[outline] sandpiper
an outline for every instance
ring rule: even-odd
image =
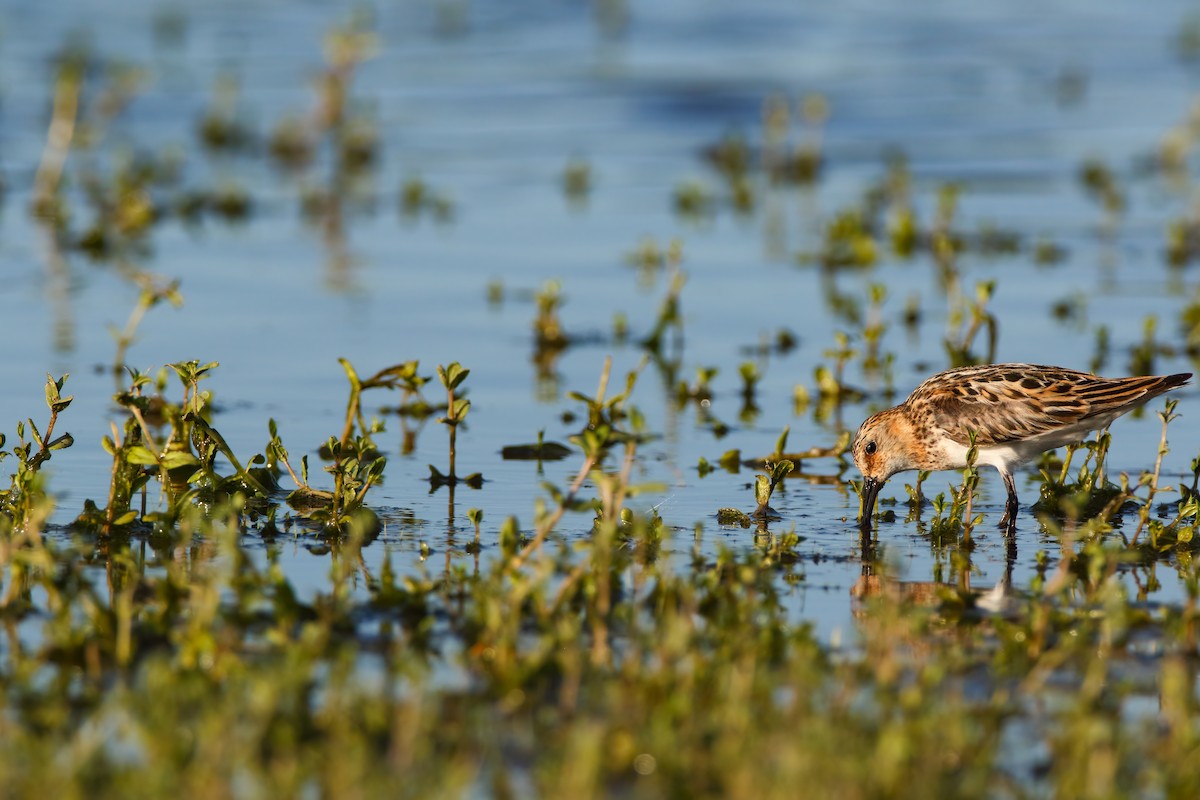
[[[1192,373],[1142,377],[1104,378],[1060,367],[1015,363],[956,368],[934,375],[920,384],[902,404],[875,414],[862,423],[852,446],[854,460],[864,478],[860,524],[868,529],[877,495],[887,479],[901,471],[962,469],[966,464],[971,432],[975,435],[976,463],[994,466],[1004,479],[1007,492],[1006,510],[1000,527],[1013,526],[1019,508],[1012,470],[1047,450],[1079,441],[1092,431],[1104,428],[1118,417],[1157,396],[1187,383]]]

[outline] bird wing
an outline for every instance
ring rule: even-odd
[[[964,445],[969,443],[969,432],[975,432],[977,445],[999,444],[1058,432],[1066,442],[1089,431],[1102,428],[1118,416],[1161,392],[1180,384],[1177,380],[1155,376],[1109,379],[1062,368],[1020,364],[963,368],[936,376],[917,388],[907,402],[925,406],[931,422],[940,428],[953,440]]]

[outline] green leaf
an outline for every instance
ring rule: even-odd
[[[39,447],[39,448],[43,446],[43,441],[39,430],[33,420],[29,418],[28,423],[30,427],[32,435]]]
[[[189,385],[195,378],[196,372],[198,365],[198,361],[192,360],[193,361],[171,363],[167,365],[174,371],[182,382]]]
[[[775,451],[776,454],[782,454],[785,450],[790,431],[790,426],[785,426],[780,436],[777,441]]]
[[[280,442],[275,441],[270,444],[267,449],[269,455],[276,461],[281,461],[285,462],[289,461],[288,451],[283,446]]]
[[[469,374],[470,370],[462,368],[458,362],[453,362],[445,367],[438,365],[438,374],[444,386],[451,391],[457,388],[466,378]]]
[[[343,358],[339,358],[338,361],[343,368],[353,388],[361,388],[361,381],[358,376],[356,371],[347,359]]]
[[[136,445],[129,448],[126,453],[125,458],[128,463],[140,465],[153,466],[157,466],[159,462],[156,456],[150,450],[140,445]]]
[[[168,469],[173,469],[185,466],[198,466],[200,463],[198,458],[190,452],[186,451],[179,451],[171,450],[162,459],[162,465]]]
[[[776,483],[794,470],[795,464],[790,460],[785,459],[776,463],[772,469],[772,478]]]
[[[765,475],[757,475],[755,483],[755,497],[756,501],[760,506],[765,504],[769,501],[770,495],[770,479]]]
[[[740,466],[741,458],[740,449],[731,449],[722,454],[719,460],[719,464],[724,468],[728,470],[735,470]]]
[[[515,517],[509,516],[505,521],[501,527],[499,533],[499,542],[502,552],[505,557],[510,557],[516,554],[517,549],[520,543],[519,523]]]
[[[627,496],[632,497],[643,495],[660,495],[670,490],[670,484],[663,482],[645,482],[647,483],[635,484],[630,485],[626,488]]]
[[[113,520],[113,524],[120,526],[128,525],[137,519],[137,512],[133,510],[130,510]]]

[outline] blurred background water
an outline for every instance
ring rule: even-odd
[[[241,223],[164,221],[135,266],[181,282],[184,306],[151,309],[127,358],[142,370],[190,358],[221,363],[207,384],[217,400],[216,425],[240,455],[262,451],[270,417],[297,458],[340,430],[347,388],[339,356],[364,372],[418,358],[424,375],[455,359],[470,368],[471,418],[458,440],[459,472],[482,471],[483,489],[459,489],[454,510],[427,483],[428,463],[444,468],[447,436],[432,419],[419,431],[412,453],[401,453],[399,420],[388,418],[386,483],[370,496],[389,526],[368,554],[399,553],[416,569],[419,541],[442,554],[463,543],[468,506],[485,510],[484,543],[510,513],[528,526],[542,479],[565,485],[578,467],[577,458],[545,465],[501,460],[500,447],[546,437],[561,441],[579,427],[562,413],[581,408],[566,392],[594,392],[605,357],[614,357],[614,387],[644,358],[637,339],[649,332],[667,287],[663,274],[639,277],[626,258],[648,240],[683,244],[683,337],[663,366],[647,366],[632,399],[659,438],[641,448],[636,479],[666,482],[668,490],[645,497],[675,531],[672,549],[690,551],[696,524],[702,551],[752,546],[752,532],[716,525],[718,507],[752,508],[752,470],[698,476],[696,463],[737,447],[746,456],[768,455],[786,425],[792,450],[829,445],[884,402],[876,393],[825,418],[792,403],[796,385],[807,387],[846,323],[829,300],[835,293],[865,301],[870,283],[886,285],[884,351],[893,352],[899,396],[944,366],[948,308],[931,259],[883,257],[870,269],[828,273],[796,258],[819,247],[829,219],[883,177],[888,154],[906,154],[919,218],[934,217],[940,186],[960,185],[957,224],[970,231],[988,225],[1063,248],[1061,263],[1038,266],[1030,252],[960,259],[965,284],[994,279],[999,359],[1089,368],[1101,324],[1111,343],[1104,374],[1125,374],[1150,316],[1158,320],[1160,373],[1193,369],[1181,346],[1180,315],[1196,295],[1195,264],[1173,269],[1163,257],[1169,223],[1196,215],[1195,163],[1174,180],[1144,168],[1191,119],[1200,83],[1194,5],[1181,2],[955,4],[742,2],[577,3],[451,0],[344,5],[304,2],[4,2],[0,16],[0,170],[6,191],[0,219],[0,328],[6,336],[0,419],[11,439],[17,419],[42,419],[44,374],[69,372],[74,403],[60,424],[77,442],[48,464],[63,524],[76,517],[86,497],[104,503],[110,461],[98,443],[114,419],[113,336],[132,311],[138,291],[118,265],[71,252],[58,257],[27,208],[49,118],[56,53],[84,45],[97,61],[142,69],[143,86],[85,157],[102,164],[138,152],[179,152],[185,185],[244,188],[253,212]],[[347,203],[337,232],[305,220],[303,189],[327,179],[325,160],[300,176],[282,174],[258,148],[235,154],[204,152],[196,129],[230,85],[237,120],[264,139],[283,117],[312,114],[326,33],[356,16],[377,36],[377,49],[354,76],[351,107],[378,127],[379,160]],[[861,574],[855,498],[840,483],[791,480],[773,504],[783,517],[772,529],[805,535],[788,602],[829,636],[850,625],[850,590]],[[776,186],[760,176],[753,213],[733,213],[703,152],[730,133],[761,144],[765,103],[815,96],[827,103],[821,178],[812,187]],[[1015,564],[993,524],[1002,509],[1002,484],[990,471],[982,481],[982,510],[989,514],[974,560],[979,585],[1028,579],[1035,551],[1059,547],[1024,509]],[[533,295],[552,279],[562,284],[562,324],[576,340],[540,375],[533,358]],[[928,581],[940,556],[914,525],[881,525],[884,556],[904,578]],[[1134,474],[1153,465],[1161,423],[1149,413],[1116,423],[1110,469]],[[1173,425],[1167,483],[1182,482],[1200,443],[1195,390],[1179,392],[1181,419]],[[701,367],[717,367],[711,411],[730,427],[719,439],[690,406],[675,410],[669,393]],[[1111,165],[1126,193],[1126,211],[1112,224],[1078,177],[1089,158]],[[400,186],[418,178],[445,200],[449,215],[401,213]],[[327,567],[298,540],[281,545],[295,582],[322,581]],[[672,197],[690,181],[714,193],[714,212],[697,217],[679,214]],[[752,359],[762,373],[755,414],[743,415],[738,365]],[[573,158],[588,165],[593,186],[582,201],[565,196],[562,173]],[[783,327],[800,340],[790,352],[754,353]],[[918,298],[922,322],[909,332],[900,322],[908,298]],[[568,516],[563,535],[585,537],[591,521]],[[615,313],[627,317],[631,335],[624,343],[611,335]],[[847,381],[878,390],[852,363]],[[926,488],[938,492],[958,476],[942,473]],[[1166,580],[1157,598],[1175,599],[1179,589]],[[832,460],[804,469],[833,476]],[[395,398],[367,396],[375,411]],[[899,478],[884,493],[905,496]]]

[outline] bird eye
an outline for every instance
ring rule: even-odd
[[[869,441],[866,445],[864,450],[867,455],[871,455],[876,454],[877,446],[875,441]]]

